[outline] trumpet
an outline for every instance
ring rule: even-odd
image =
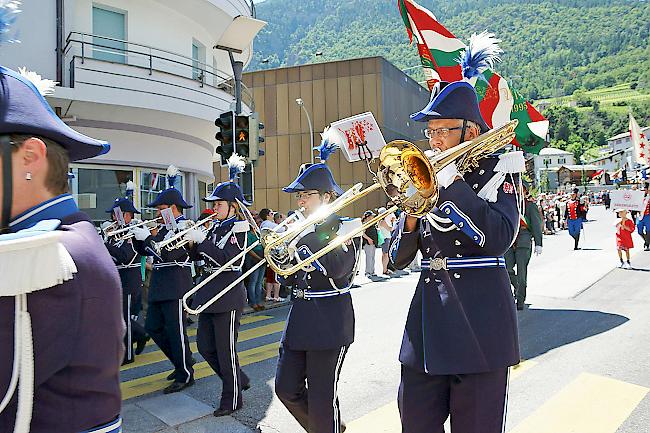
[[[268,229],[260,230],[251,214],[245,206],[238,202],[249,223],[260,239],[254,242],[230,260],[219,269],[211,274],[184,295],[182,299],[183,307],[188,314],[198,314],[202,312],[222,297],[261,266],[267,263],[266,257],[256,264],[231,283],[219,293],[205,303],[193,309],[187,303],[188,299],[207,284],[223,272],[227,270],[260,244],[264,242],[263,239],[271,233],[276,233],[293,223],[301,220],[305,218],[303,215],[304,207],[294,213],[273,229]]]
[[[115,242],[117,242],[130,239],[134,237],[132,229],[138,227],[144,226],[151,231],[157,229],[159,225],[158,221],[162,218],[160,217],[151,220],[141,221],[141,222],[124,227],[119,229],[115,229],[118,223],[116,222],[113,223],[105,229],[104,228],[104,233],[107,238],[111,238]]]
[[[213,215],[210,216],[191,224],[168,239],[153,244],[155,251],[159,254],[164,249],[171,251],[186,246],[190,241],[184,237],[186,234],[195,229],[201,230],[206,233],[210,229],[206,229],[203,225],[213,220]]]
[[[266,260],[269,266],[278,274],[284,276],[290,275],[309,265],[324,255],[346,243],[396,210],[401,209],[408,215],[419,217],[427,215],[436,205],[438,198],[438,189],[436,174],[452,162],[459,161],[458,170],[464,173],[477,166],[480,159],[502,148],[512,141],[518,121],[512,120],[503,126],[489,131],[472,140],[460,144],[430,157],[413,144],[402,140],[396,140],[389,143],[381,150],[379,168],[374,184],[364,189],[361,183],[356,184],[333,202],[321,208],[317,212],[280,235],[276,233],[270,233],[264,238]],[[277,254],[277,250],[283,250],[306,229],[357,200],[381,188],[395,205],[342,236],[337,237],[311,256],[292,265],[292,254]]]

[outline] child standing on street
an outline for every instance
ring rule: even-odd
[[[634,222],[628,218],[628,213],[626,209],[616,209],[617,216],[621,219],[616,223],[616,240],[617,250],[620,262],[620,268],[627,269],[631,269],[630,258],[630,254],[629,250],[633,247],[632,233],[634,232],[635,228]],[[625,264],[622,256],[623,250],[625,253],[627,261]]]

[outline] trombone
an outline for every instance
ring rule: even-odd
[[[183,247],[189,243],[189,240],[185,239],[185,235],[196,228],[206,233],[210,230],[203,227],[204,224],[212,221],[215,215],[210,215],[210,216],[196,222],[194,222],[189,225],[170,238],[153,244],[155,251],[159,254],[164,249],[171,251]]]
[[[251,214],[245,206],[238,201],[240,208],[251,226],[260,239],[254,242],[198,284],[184,295],[182,299],[183,307],[188,314],[198,314],[202,312],[222,297],[261,266],[267,262],[266,257],[261,260],[212,298],[205,303],[194,309],[189,306],[187,302],[191,296],[223,272],[227,270],[234,264],[259,245],[269,233],[275,233],[294,223],[303,219],[304,208],[302,208],[287,218],[280,224],[272,229],[260,230]]]
[[[436,205],[438,198],[438,188],[436,174],[454,161],[459,160],[458,170],[463,173],[477,166],[480,159],[502,148],[512,141],[518,121],[515,119],[498,128],[489,131],[475,138],[432,156],[427,155],[413,144],[402,140],[394,140],[382,148],[379,158],[380,162],[375,184],[363,189],[362,183],[357,183],[338,198],[283,234],[270,233],[264,238],[265,250],[265,257],[269,266],[278,274],[284,276],[290,275],[309,265],[324,255],[344,244],[396,210],[401,209],[408,215],[419,217],[427,215]],[[373,192],[381,187],[395,204],[384,212],[377,215],[352,231],[336,238],[314,254],[294,265],[282,255],[276,263],[275,249],[286,249],[290,241],[296,239],[305,229],[319,222],[353,202]]]
[[[134,236],[132,229],[137,227],[144,226],[151,231],[156,229],[159,225],[158,220],[162,218],[160,217],[151,220],[141,221],[141,222],[124,227],[119,229],[115,229],[118,223],[114,221],[111,225],[104,229],[104,235],[108,238],[112,238],[113,241],[117,242],[133,238]]]

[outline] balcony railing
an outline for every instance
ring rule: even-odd
[[[150,76],[156,73],[160,73],[186,79],[196,83],[197,88],[205,88],[222,90],[234,97],[235,93],[234,80],[232,74],[190,57],[167,50],[129,41],[108,37],[79,32],[71,32],[67,37],[64,52],[65,59],[69,62],[69,75],[68,82],[62,84],[71,87],[75,87],[75,65],[78,60],[82,65],[87,59],[112,64],[125,65],[147,71]],[[254,102],[251,91],[242,82],[242,103],[254,110]],[[173,83],[165,83],[172,86],[178,86]]]

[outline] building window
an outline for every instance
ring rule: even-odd
[[[558,160],[558,164],[565,164],[566,162],[566,158],[559,158]]]
[[[550,159],[544,159],[543,161],[544,165],[550,165],[552,162],[552,160]]]
[[[125,196],[126,186],[127,181],[135,179],[133,170],[100,168],[78,167],[73,166],[72,170],[75,176],[70,182],[71,192],[80,210],[88,214],[93,221],[97,223],[110,219],[110,215],[105,211],[112,207],[115,198]]]
[[[156,198],[159,192],[169,187],[167,180],[165,171],[158,171],[146,169],[140,173],[140,201],[141,205],[142,219],[152,219],[156,217],[156,209],[152,208],[146,207],[147,204],[153,202]],[[175,186],[182,194],[184,190],[184,178],[180,172]],[[182,195],[185,199],[185,194]]]
[[[125,53],[126,45],[124,41],[126,40],[126,14],[121,12],[115,11],[93,6],[92,10],[93,34],[93,58],[100,60],[119,63],[126,63],[126,57]]]
[[[205,47],[199,42],[193,39],[192,46],[192,78],[201,82],[205,82],[205,71],[204,73],[205,65],[204,67],[205,59]]]

